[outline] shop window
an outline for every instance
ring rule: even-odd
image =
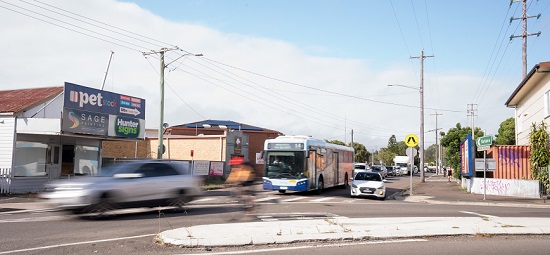
[[[16,144],[15,160],[14,165],[14,171],[13,173],[15,177],[26,177],[47,176],[46,165],[48,153],[48,145],[43,143],[27,142],[18,141]]]
[[[75,175],[97,175],[98,173],[99,148],[97,147],[76,145],[75,148],[74,165],[75,163],[74,172]]]

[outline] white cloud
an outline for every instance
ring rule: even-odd
[[[306,53],[312,49],[302,49],[288,42],[236,34],[229,34],[200,25],[170,22],[130,3],[103,0],[99,1],[52,1],[51,5],[163,42],[169,42],[193,53],[202,53],[205,57],[186,57],[166,68],[166,97],[165,122],[174,125],[201,120],[181,99],[207,119],[231,120],[280,131],[289,134],[303,134],[325,139],[350,140],[349,129],[355,129],[355,141],[362,142],[369,148],[385,146],[389,137],[394,133],[400,141],[409,133],[418,133],[419,120],[418,93],[402,88],[388,88],[386,84],[418,85],[418,75],[410,72],[410,63],[404,62],[388,67],[377,66],[374,59],[344,59],[313,56]],[[105,88],[113,92],[141,97],[147,100],[147,128],[157,128],[159,117],[159,56],[150,56],[147,60],[140,52],[119,46],[30,18],[4,9],[0,9],[0,26],[4,36],[0,43],[3,58],[0,62],[0,90],[34,87],[62,86],[65,81],[96,88],[101,87],[111,49],[115,52]],[[443,113],[438,124],[445,131],[459,122],[466,126],[466,104],[470,102],[480,79],[478,75],[466,72],[439,73],[437,80],[439,94],[434,94],[435,85],[426,86],[426,107],[461,110],[465,113]],[[122,30],[115,33],[91,25],[72,20],[79,27],[63,26],[141,51],[158,50],[169,45],[143,38],[134,34],[130,35],[144,41],[121,36]],[[503,82],[495,81],[479,113],[493,116],[479,122],[494,134],[501,121],[507,118],[510,110],[504,108],[503,103],[509,92],[505,89],[494,90],[503,86]],[[365,100],[328,94],[260,76],[211,62],[204,58],[210,59],[281,80],[367,99]],[[435,128],[435,119],[431,116],[432,110],[426,110],[426,131]],[[412,106],[408,107],[376,103],[368,100],[384,101]],[[178,53],[174,51],[166,53],[167,64],[176,57]],[[433,132],[425,135],[427,144],[433,143]],[[48,16],[68,20],[50,12]],[[95,34],[82,29],[89,29],[102,34]],[[516,84],[505,84],[508,88]]]

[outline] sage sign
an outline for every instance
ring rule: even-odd
[[[115,117],[114,130],[114,135],[118,137],[136,138],[141,137],[140,135],[142,127],[142,126],[139,119],[129,118],[127,117],[117,116]]]

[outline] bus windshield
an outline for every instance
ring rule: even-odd
[[[267,153],[266,162],[266,171],[265,176],[269,178],[294,179],[306,178],[307,174],[305,171],[305,151],[296,151],[288,152],[290,151],[281,152],[275,151],[271,151]]]

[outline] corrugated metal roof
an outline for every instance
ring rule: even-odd
[[[64,88],[62,87],[47,87],[45,88],[35,88],[15,90],[8,90],[0,91],[0,113],[12,113],[16,114],[52,99],[53,98],[63,92]]]
[[[217,127],[222,126],[226,126],[228,129],[237,130],[262,131],[265,131],[266,129],[259,127],[249,125],[232,121],[222,120],[205,120],[203,121],[195,122],[191,123],[183,124],[175,126],[173,127],[200,128],[204,128],[203,124],[204,125],[217,126]]]

